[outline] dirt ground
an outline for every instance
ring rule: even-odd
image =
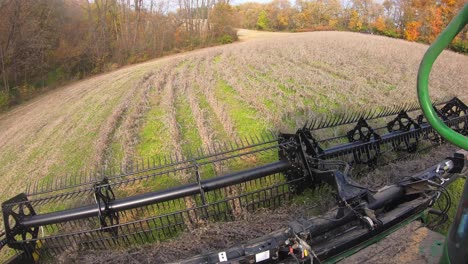
[[[396,231],[377,243],[370,246],[349,257],[342,260],[337,263],[342,264],[379,263],[394,264],[408,263],[417,264],[434,264],[438,263],[443,250],[443,245],[445,237],[422,226],[420,222],[414,222]]]
[[[209,223],[190,232],[185,233],[178,237],[165,242],[119,250],[67,252],[55,260],[59,263],[172,263],[193,256],[227,248],[282,228],[286,227],[289,221],[299,217],[312,217],[309,203],[300,205],[287,205],[272,211],[268,210],[261,210],[254,214],[245,215],[243,219],[235,222]],[[378,243],[339,263],[418,263],[422,264],[431,263],[438,256],[432,256],[430,251],[422,252],[420,246],[432,246],[431,242],[443,240],[441,235],[422,227],[417,223],[413,223],[394,233]],[[390,164],[381,168],[358,180],[368,187],[378,188],[412,175],[424,169],[453,154],[458,148],[447,145],[442,145],[429,154],[416,157],[412,159]],[[314,201],[320,208],[313,208],[317,211],[324,212],[334,206],[331,196],[323,196],[322,200]]]
[[[240,41],[246,41],[256,39],[262,39],[280,36],[284,36],[293,35],[293,33],[279,32],[260,31],[245,29],[238,29],[238,36]]]
[[[185,233],[173,240],[152,245],[147,245],[119,251],[108,250],[104,251],[72,252],[63,255],[57,261],[60,263],[161,263],[169,263],[196,255],[205,253],[233,246],[244,241],[250,240],[276,230],[287,227],[287,222],[300,215],[300,208],[295,207],[293,208],[280,208],[274,211],[264,210],[254,214],[245,215],[243,220],[232,222],[207,224],[190,232]]]

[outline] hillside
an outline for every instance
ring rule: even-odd
[[[340,109],[350,111],[402,103],[416,100],[415,88],[417,68],[427,45],[376,36],[345,32],[313,32],[296,34],[273,34],[260,37],[249,37],[248,41],[171,56],[132,66],[84,80],[58,89],[15,108],[0,116],[0,175],[1,179],[0,198],[4,200],[24,190],[27,185],[36,180],[57,178],[95,168],[101,164],[112,167],[137,159],[158,158],[173,152],[182,157],[201,147],[206,148],[212,143],[264,132],[271,129],[291,130],[317,115]],[[468,97],[466,92],[468,57],[446,50],[436,64],[431,79],[432,98],[455,95],[466,101]]]

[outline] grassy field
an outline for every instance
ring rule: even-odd
[[[0,115],[0,199],[4,200],[24,190],[25,186],[32,181],[62,177],[67,174],[94,168],[99,165],[118,166],[139,158],[162,157],[170,153],[185,156],[201,147],[206,148],[213,143],[272,130],[292,131],[299,125],[317,115],[337,110],[352,111],[417,100],[415,90],[417,67],[428,46],[384,37],[344,32],[320,32],[293,34],[256,34],[249,31],[242,31],[245,40],[238,43],[180,54],[124,68],[111,73],[101,75],[60,88]],[[468,97],[466,92],[468,57],[456,53],[445,51],[437,62],[431,78],[431,94],[434,98],[456,94],[466,101]],[[161,187],[177,184],[168,178]]]

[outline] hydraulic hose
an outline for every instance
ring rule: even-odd
[[[428,89],[428,83],[429,77],[433,64],[439,55],[451,42],[455,37],[464,27],[468,21],[468,4],[465,4],[461,11],[457,15],[450,23],[444,31],[439,35],[435,41],[426,52],[421,62],[418,73],[417,82],[417,90],[419,102],[426,118],[430,125],[445,139],[463,149],[468,150],[468,137],[462,135],[449,128],[438,116],[432,105]]]

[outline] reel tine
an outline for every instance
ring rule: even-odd
[[[325,128],[326,120],[326,119],[322,117],[321,116],[320,121],[318,128]]]
[[[203,158],[203,154],[202,156],[201,152],[202,154],[205,148],[205,145],[203,145],[201,146],[197,148],[196,148],[194,152],[193,153],[192,151],[193,155],[190,159],[191,160],[195,160],[195,161],[199,160]]]
[[[332,114],[332,120],[330,125],[331,127],[336,126],[339,122],[339,116],[338,114],[334,114],[333,116]]]
[[[39,188],[38,190],[39,187],[38,184],[39,184],[38,180],[35,180],[34,183],[34,188],[33,195],[38,193],[39,192]]]
[[[321,121],[320,128],[324,128],[328,127],[325,125],[327,125],[328,117],[327,115],[322,115],[321,117]]]
[[[334,126],[334,125],[336,118],[335,116],[331,115],[329,117],[329,122],[327,126],[330,127]]]
[[[313,130],[315,126],[316,122],[316,119],[314,119],[314,120],[310,122],[308,129],[311,130]]]
[[[252,135],[249,135],[247,139],[246,137],[247,143],[247,145],[251,145],[255,144],[255,140],[254,142]],[[250,138],[250,142],[249,140]]]
[[[406,109],[406,104],[403,104],[403,106],[402,104],[398,110],[398,113],[395,114],[397,114],[403,111],[404,111],[405,107]]]
[[[403,105],[396,105],[394,111],[393,110],[392,115],[395,115],[401,112],[404,107],[404,103]]]
[[[174,164],[175,163],[174,160],[175,160],[174,157],[175,153],[171,153],[170,155],[169,153],[169,161],[170,163],[168,164]]]
[[[29,194],[31,185],[31,181],[29,181],[31,180],[27,181],[27,184],[25,189],[25,193],[28,195]]]
[[[315,117],[314,121],[314,125],[311,130],[315,130],[319,129],[321,119],[318,115],[317,117]]]
[[[395,104],[393,105],[392,106],[387,109],[389,109],[387,114],[382,117],[387,117],[395,115],[399,112],[399,107],[400,109],[401,105]]]
[[[362,112],[358,113],[357,113],[353,115],[353,119],[349,122],[353,123],[356,122],[360,119],[361,119],[361,117],[365,114]]]
[[[391,114],[391,108],[387,107],[384,107],[380,113],[378,115],[379,118],[385,116],[387,116],[390,112]]]
[[[326,114],[326,124],[325,126],[326,128],[330,127],[332,122],[333,116],[329,115],[331,114]]]
[[[160,154],[159,156],[158,154],[157,159],[155,157],[156,164],[155,168],[159,168],[162,167],[163,163],[163,159],[162,161]]]
[[[269,133],[270,137],[271,138],[267,139],[271,141],[272,140],[278,140],[278,134],[273,132],[274,131],[270,131]]]
[[[244,137],[240,137],[238,138],[241,144],[241,148],[245,148],[247,145],[244,143],[243,138]]]
[[[331,114],[330,113],[327,117],[328,121],[327,119],[327,127],[331,127],[333,126],[334,116]]]
[[[329,127],[331,123],[331,119],[330,115],[326,114],[324,119],[325,121],[324,128]]]
[[[372,114],[372,110],[370,110],[365,113],[367,114],[365,114],[363,119],[367,120],[370,119],[370,118]]]
[[[366,112],[359,112],[354,115],[354,119],[352,121],[353,123],[357,122],[365,116]]]
[[[343,124],[344,124],[344,114],[340,113],[342,114],[337,115],[336,117],[336,121],[333,126],[337,126]]]
[[[210,144],[207,144],[207,145],[211,150],[209,154],[211,156],[215,156],[215,153],[217,153],[216,157],[217,156],[222,155],[221,153],[225,152],[226,150],[230,148],[226,143],[227,142],[221,141],[216,141]],[[216,150],[218,149],[219,151]]]
[[[224,144],[226,146],[228,144],[230,145],[225,148],[227,149],[231,149],[231,150],[239,148],[235,140],[235,139],[234,137],[234,141],[229,141],[227,144],[225,141]]]
[[[314,119],[313,129],[318,129],[320,120],[321,119],[318,118]]]
[[[406,108],[405,111],[406,112],[413,111],[414,109],[413,110],[414,105],[414,102],[410,102],[412,103],[408,103]]]
[[[238,142],[238,138],[236,137],[234,137],[234,139],[232,143],[234,144],[233,146],[232,144],[230,150],[232,150],[236,149],[241,148],[240,144]],[[231,142],[229,142],[230,143],[231,145]]]
[[[189,148],[187,152],[188,152],[186,155],[186,160],[191,160],[196,158],[196,157],[193,153],[192,149]]]
[[[411,103],[405,103],[404,108],[402,111],[406,113],[407,111],[408,113],[408,111],[411,107]]]
[[[239,137],[236,137],[235,139],[235,143],[236,147],[235,149],[239,148],[243,148],[244,146],[242,142],[241,142]]]
[[[208,144],[207,143],[206,148],[208,152],[207,155],[211,156],[214,155],[216,147],[216,145],[220,145],[219,144],[219,143],[217,144],[217,142],[213,142],[212,144]]]
[[[370,119],[374,117],[374,114],[376,111],[375,107],[374,109],[370,109],[367,116],[365,117],[366,121],[368,119]]]
[[[353,114],[352,113],[348,113],[348,111],[345,115],[344,122],[342,122],[346,124],[350,123],[353,117]]]
[[[263,136],[264,134],[262,132],[260,135],[261,138],[260,139],[258,134],[253,135],[255,136],[255,139],[257,143],[263,142],[265,142],[268,140],[265,140]],[[265,136],[269,136],[267,135],[265,135]]]
[[[40,191],[41,193],[44,192],[44,185],[45,185],[43,181],[41,181],[40,184]]]
[[[389,107],[387,107],[387,110],[385,114],[380,117],[392,116],[390,115],[395,115],[395,114],[398,110],[398,105],[393,105]]]
[[[374,108],[372,111],[372,115],[370,119],[373,119],[378,118],[379,109],[378,108]]]
[[[263,140],[262,141],[261,136],[259,138],[259,135],[265,135],[266,136],[268,132],[264,132],[260,133],[255,133],[251,135],[252,141],[253,139],[254,144],[263,144],[268,140]]]

